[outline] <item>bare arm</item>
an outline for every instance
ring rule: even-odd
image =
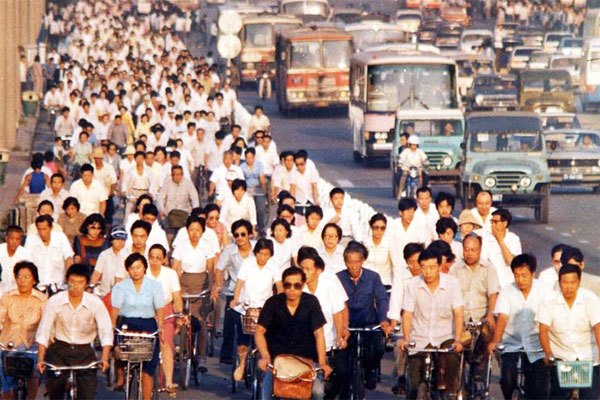
[[[403,310],[402,315],[402,324],[403,340],[401,344],[401,349],[406,351],[406,345],[410,342],[412,329],[413,313],[405,310]]]
[[[593,327],[593,328],[596,344],[599,349],[600,349],[600,322]]]
[[[121,309],[113,306],[111,310],[111,320],[113,327],[116,327],[117,320]]]
[[[509,316],[505,314],[499,314],[496,319],[496,323],[494,331],[494,336],[492,340],[488,345],[488,354],[492,355],[497,344],[502,342],[503,335],[508,321]]]
[[[462,346],[460,343],[464,328],[464,311],[462,306],[457,308],[453,309],[454,319],[454,325],[455,347],[456,351],[462,351]]]
[[[175,313],[181,313],[183,309],[183,301],[181,293],[181,291],[176,291],[178,292],[173,292],[173,308]]]
[[[546,357],[546,361],[554,356],[551,348],[549,335],[550,327],[542,323],[539,323],[539,337],[542,348]]]
[[[104,214],[106,210],[106,201],[101,201],[99,205],[99,208],[100,214],[104,215]]]
[[[315,204],[319,205],[319,195],[318,190],[317,183],[314,183],[310,186],[312,186],[312,190],[314,201],[315,199]]]
[[[494,320],[494,311],[496,304],[498,296],[498,293],[494,293],[488,296],[487,318],[487,322],[489,326],[493,329],[495,325]]]
[[[100,281],[102,277],[102,273],[98,272],[99,271],[94,271],[92,276],[91,279],[90,284],[95,285]]]
[[[260,354],[261,358],[259,365],[263,371],[266,370],[267,366],[271,363],[271,358],[269,353],[266,339],[265,335],[267,330],[261,325],[257,325],[256,331],[254,335],[256,346]]]
[[[182,272],[181,269],[181,261],[173,258],[172,265],[173,270],[175,270],[178,276],[181,277]]]

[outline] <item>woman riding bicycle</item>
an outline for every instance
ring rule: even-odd
[[[112,293],[112,309],[111,313],[112,325],[120,329],[125,325],[129,331],[136,332],[153,333],[158,330],[162,330],[164,317],[163,307],[165,306],[164,293],[160,283],[150,278],[146,278],[146,272],[148,268],[148,262],[142,254],[134,253],[128,256],[125,261],[125,267],[130,276],[114,286]],[[150,400],[152,396],[155,370],[159,360],[159,347],[157,341],[152,360],[143,363],[142,388],[143,400]],[[117,369],[117,388],[122,388],[125,382],[124,371],[124,366],[120,365]],[[118,349],[115,355],[118,359]],[[162,342],[162,333],[159,334]]]
[[[24,261],[16,264],[14,268],[14,275],[18,289],[6,293],[0,300],[0,323],[2,330],[0,337],[0,343],[8,344],[12,342],[15,350],[30,351],[36,351],[35,334],[41,318],[42,312],[47,297],[33,287],[39,283],[37,266],[30,262]],[[16,383],[14,378],[5,376],[3,368],[4,363],[0,362],[0,375],[2,379],[2,399],[13,398],[12,393]],[[39,384],[39,377],[35,372],[28,382],[28,399],[35,399]],[[37,365],[37,355],[28,353],[26,357],[33,359],[33,365]]]

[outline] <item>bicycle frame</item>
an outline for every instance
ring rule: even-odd
[[[13,391],[17,400],[22,399],[24,400],[28,398],[28,386],[27,381],[33,378],[33,369],[35,368],[35,364],[32,368],[32,377],[20,376],[12,376],[16,381],[16,385]],[[12,353],[15,355],[21,355],[32,354],[36,355],[39,353],[37,351],[23,350],[18,350],[14,348],[14,344],[10,341],[6,346],[0,343],[0,356],[6,353]],[[6,375],[6,370],[4,372]]]
[[[364,397],[364,367],[362,366],[363,358],[363,333],[368,332],[373,332],[381,329],[381,325],[376,325],[376,326],[365,328],[349,328],[349,331],[356,336],[356,345],[352,352],[352,359],[351,363],[352,367],[350,387],[350,395],[352,400],[362,400]]]
[[[58,366],[45,362],[44,363],[48,371],[54,372],[56,376],[60,376],[64,372],[68,373],[68,376],[66,385],[68,388],[69,398],[73,400],[77,400],[76,372],[86,370],[97,368],[100,363],[99,361],[95,361],[87,365],[81,366]]]

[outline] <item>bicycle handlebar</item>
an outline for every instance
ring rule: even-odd
[[[519,349],[515,351],[506,351],[506,346],[502,344],[498,344],[497,346],[496,344],[496,351],[500,353],[500,354],[507,353],[520,353],[529,354],[542,353],[544,349],[540,348],[535,350],[529,350]]]
[[[452,347],[448,348],[416,348],[416,343],[412,341],[407,345],[408,350],[417,352],[418,353],[454,353],[455,351]]]
[[[121,330],[117,328],[114,328],[116,333],[120,335],[131,337],[152,338],[156,337],[156,335],[160,333],[160,329],[152,333],[134,332],[130,332],[125,329]]]
[[[98,366],[101,362],[99,361],[95,361],[87,365],[73,366],[58,366],[45,362],[42,363],[51,371],[68,371],[83,370],[97,368]]]
[[[188,293],[182,294],[182,299],[185,300],[191,300],[200,299],[206,297],[210,294],[210,289],[207,289],[197,294],[190,294]]]
[[[381,330],[381,325],[375,325],[377,326],[369,327],[361,327],[349,328],[347,329],[351,332],[371,332],[379,330]]]
[[[36,354],[37,356],[38,352],[37,350],[20,350],[14,347],[14,343],[12,342],[8,342],[6,346],[2,343],[0,343],[0,351],[12,352],[17,353]]]

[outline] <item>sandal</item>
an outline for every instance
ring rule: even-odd
[[[165,388],[167,393],[176,393],[179,387],[178,384],[172,383],[174,384],[169,385]]]

